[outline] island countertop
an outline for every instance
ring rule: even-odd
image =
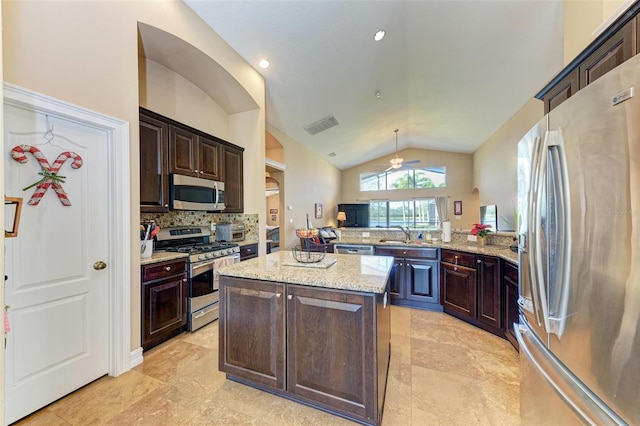
[[[384,293],[389,275],[394,259],[389,256],[359,256],[343,254],[327,254],[321,263],[307,264],[297,262],[290,251],[280,251],[216,269],[220,275],[227,276],[304,285],[334,289],[347,290],[370,293]]]

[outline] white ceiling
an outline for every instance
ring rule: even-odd
[[[374,1],[320,1],[306,0],[284,1],[219,1],[185,0],[187,4],[265,78],[267,98],[266,121],[342,170],[384,156],[391,157],[395,149],[395,128],[399,129],[398,138],[399,150],[408,147],[472,153],[563,67],[563,2],[559,0],[524,1],[520,0]],[[329,115],[335,116],[339,125],[312,136],[303,128]],[[373,34],[380,29],[386,29],[386,37],[380,42],[373,42]],[[256,65],[263,58],[268,58],[272,66],[264,71]],[[376,90],[382,93],[376,100]]]

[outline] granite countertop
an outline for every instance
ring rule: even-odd
[[[359,256],[328,253],[320,265],[316,264],[305,264],[296,262],[291,251],[280,251],[235,264],[222,267],[217,270],[220,275],[227,276],[304,285],[343,290],[347,290],[370,293],[383,293],[393,262],[393,257],[387,256]]]
[[[183,258],[186,259],[189,255],[185,253],[169,252],[159,251],[157,252],[153,252],[152,256],[148,258],[141,258],[140,261],[141,266],[166,261]]]
[[[445,243],[439,240],[435,242],[425,242],[418,244],[414,242],[407,243],[399,242],[381,242],[373,238],[372,239],[342,238],[343,239],[331,241],[334,244],[347,244],[366,245],[409,248],[407,247],[433,247],[468,252],[472,253],[499,257],[512,263],[518,266],[518,254],[510,250],[508,246],[494,245],[479,245],[473,242],[463,243]]]

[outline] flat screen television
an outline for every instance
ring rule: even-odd
[[[342,227],[358,227],[369,228],[369,204],[338,204],[338,212],[345,212],[346,216],[346,220],[342,222]]]

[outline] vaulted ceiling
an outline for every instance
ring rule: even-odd
[[[391,156],[395,150],[395,129],[399,129],[398,136],[399,150],[408,147],[472,153],[562,68],[563,24],[563,2],[558,0],[544,1],[509,0],[505,1],[472,0],[422,1],[325,1],[303,0],[281,1],[215,1],[185,0],[187,4],[265,78],[267,97],[266,121],[342,170],[383,156]],[[340,123],[313,136],[304,127],[331,115]],[[380,28],[386,31],[385,39],[375,42],[372,37]],[[267,70],[260,69],[257,64],[264,57],[272,63]]]

